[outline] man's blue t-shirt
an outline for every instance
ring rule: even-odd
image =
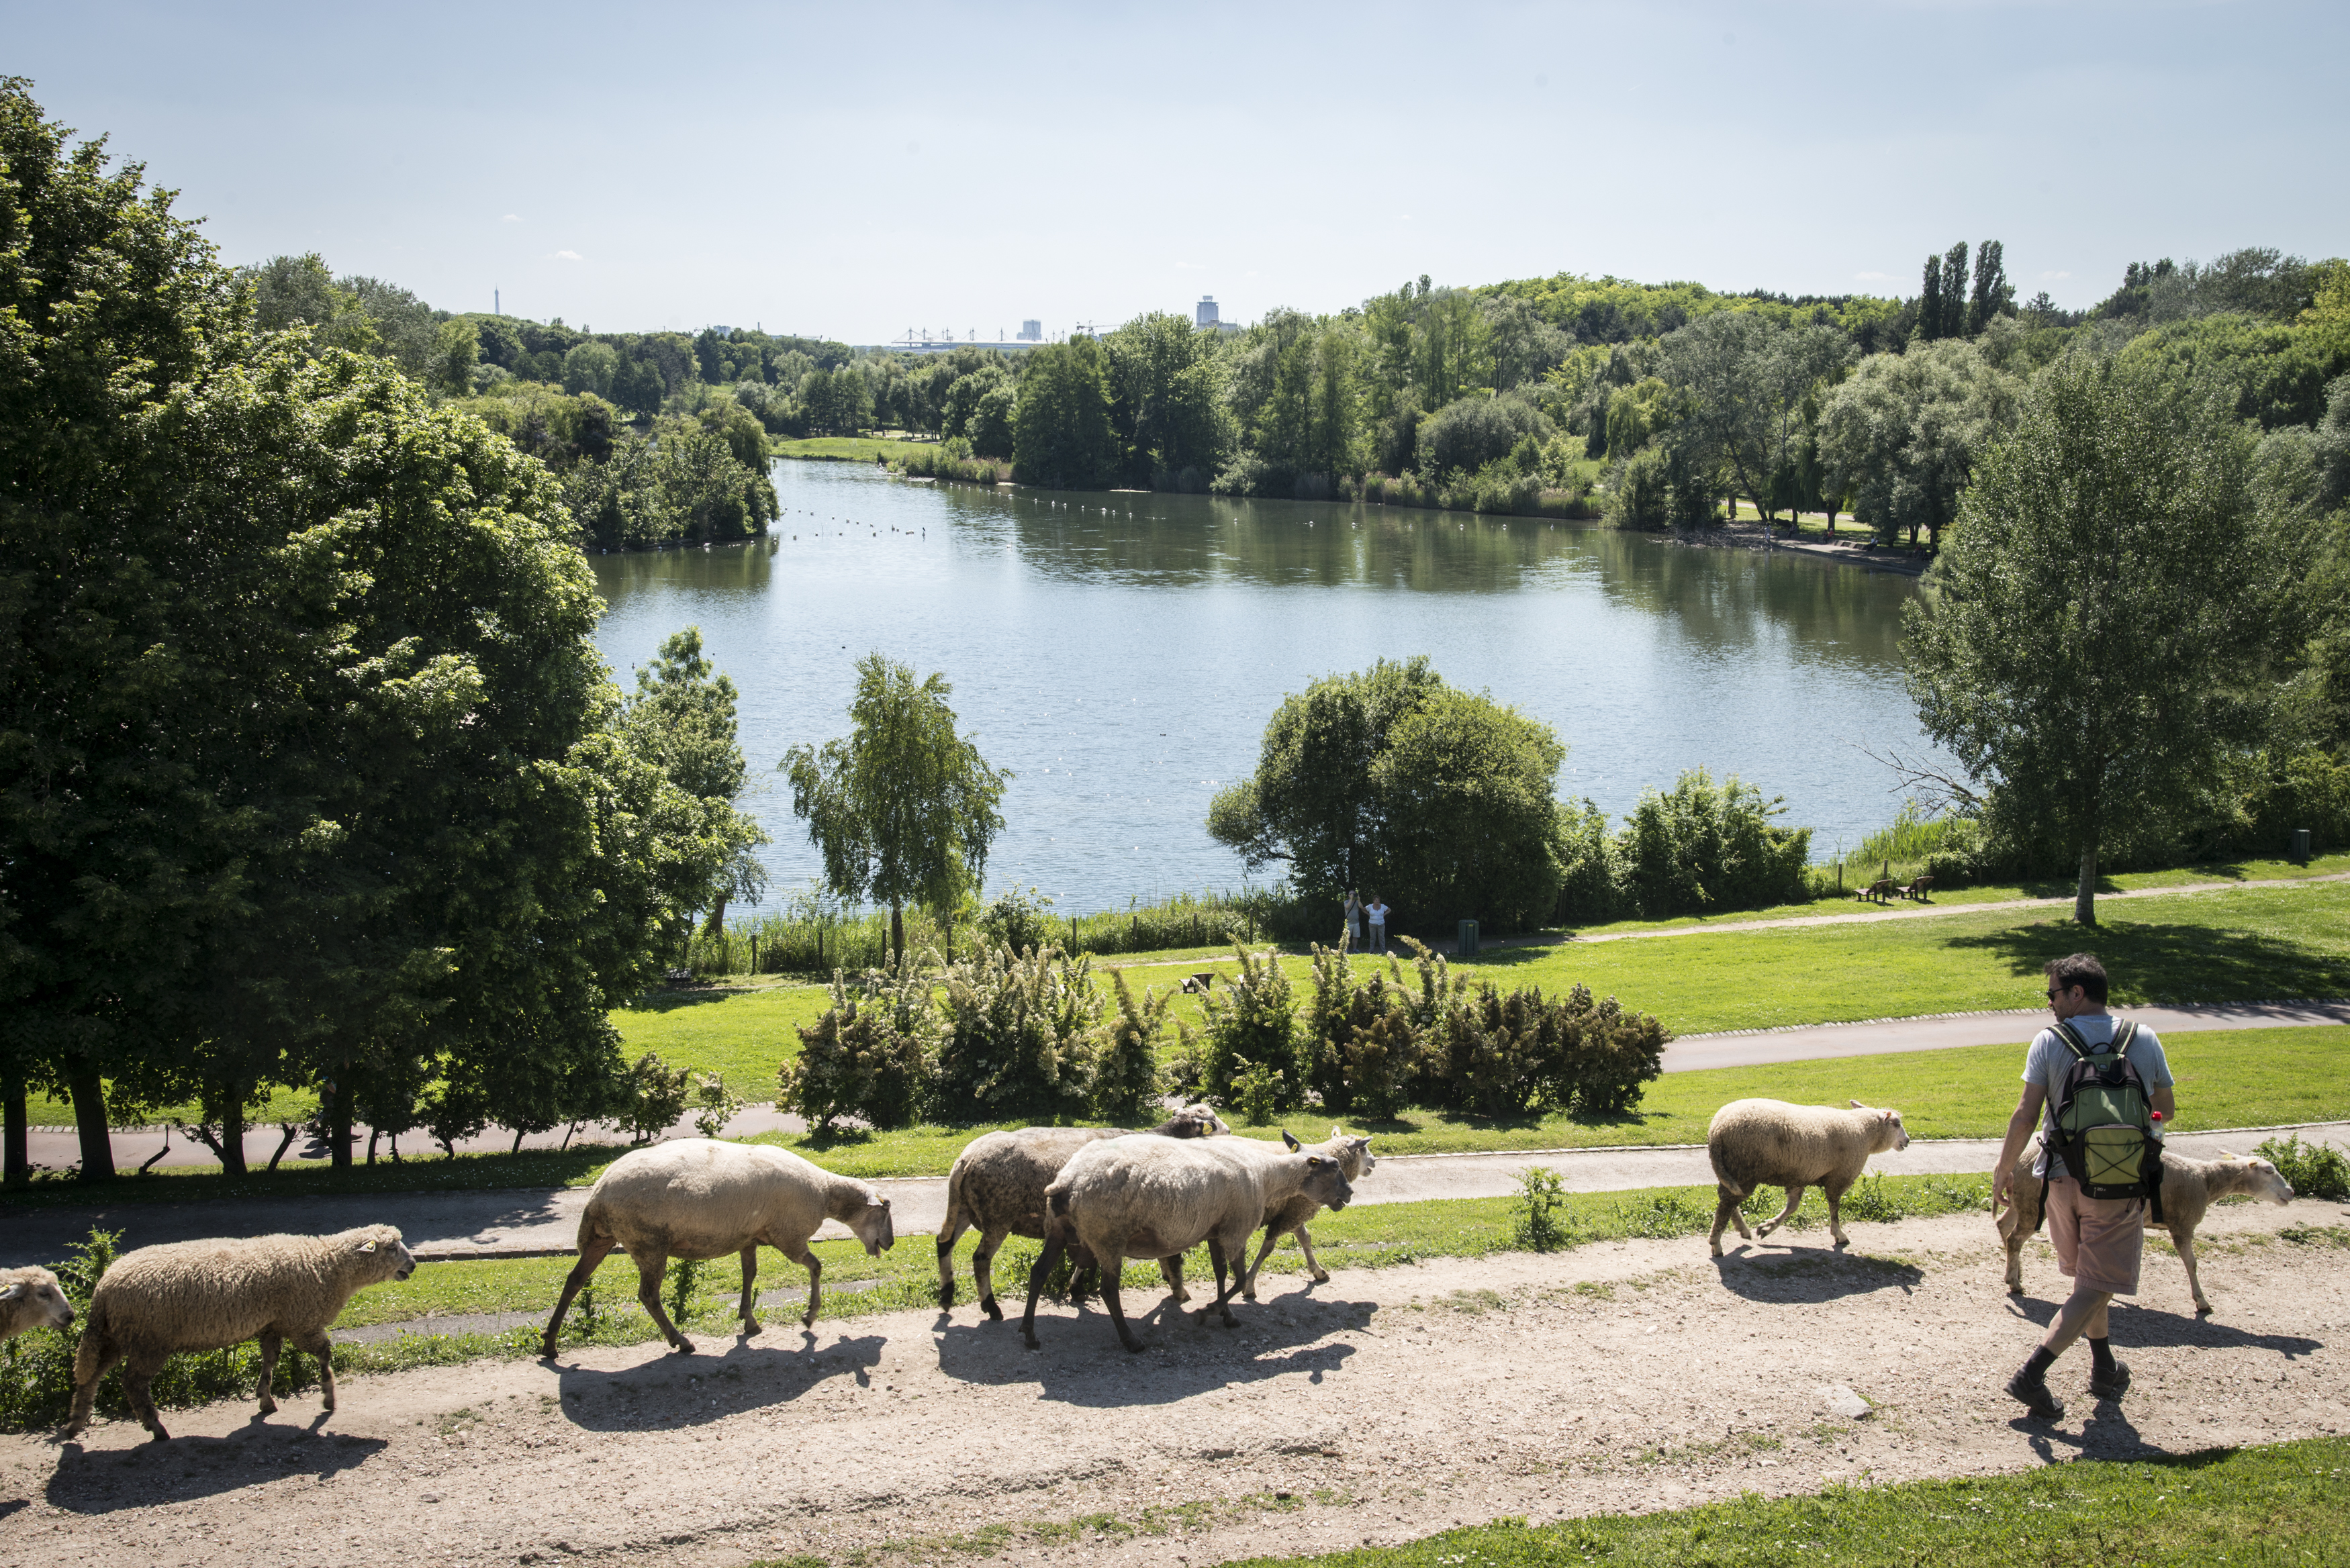
[[[2046,1092],[2042,1156],[2034,1164],[2033,1175],[2063,1174],[2062,1158],[2047,1149],[2055,1129],[2055,1114],[2063,1084],[2075,1058],[2054,1027],[2040,1031],[2032,1043],[2022,1081],[2041,1084]],[[2148,1092],[2175,1085],[2161,1043],[2152,1031],[2140,1025],[2124,1054],[2137,1071]],[[2119,1021],[2109,1013],[2080,1015],[2067,1021],[2086,1045],[2093,1047],[2111,1042]]]

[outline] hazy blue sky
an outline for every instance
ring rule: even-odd
[[[0,70],[29,77],[51,114],[146,162],[234,262],[315,248],[336,268],[394,279],[446,309],[489,308],[613,329],[749,323],[870,343],[920,327],[993,334],[1036,316],[1053,331],[1218,296],[1230,320],[1281,305],[1331,311],[1424,272],[1457,284],[1569,271],[1801,292],[1915,292],[1922,256],[1960,239],[2002,238],[2016,286],[2080,306],[2110,293],[2126,262],[2267,244],[2315,257],[2350,253],[2349,5],[204,5],[0,1]]]

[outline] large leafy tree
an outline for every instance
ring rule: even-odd
[[[1003,824],[997,806],[1011,773],[988,765],[972,742],[957,732],[950,683],[937,672],[917,682],[911,669],[876,653],[860,659],[850,736],[792,748],[779,765],[789,776],[795,809],[823,857],[829,888],[846,899],[876,899],[890,909],[892,946],[901,964],[905,956],[902,912],[909,902],[945,909],[981,886],[988,850]]]
[[[1926,731],[1960,760],[1978,805],[2010,842],[2058,844],[2078,857],[2075,919],[2093,925],[2100,847],[2117,829],[2189,804],[2225,747],[2258,733],[2257,688],[2279,632],[2276,563],[2253,507],[2250,439],[2219,398],[2137,380],[2082,355],[2051,367],[2026,396],[2014,430],[1982,454],[1939,569],[1939,592],[1905,608],[1908,679]]]
[[[665,639],[653,661],[637,671],[637,690],[623,711],[619,727],[637,754],[658,766],[670,783],[701,804],[713,832],[727,843],[726,869],[709,909],[708,929],[721,931],[727,904],[735,898],[755,902],[766,878],[754,850],[772,840],[755,823],[733,805],[743,789],[746,763],[738,738],[736,687],[704,654],[698,627],[689,627]]]
[[[1029,351],[1021,367],[1014,435],[1014,473],[1023,483],[1061,488],[1095,486],[1107,482],[1115,472],[1118,452],[1111,425],[1107,353],[1096,339],[1079,337],[1063,344],[1046,345]]]
[[[1565,751],[1547,727],[1483,696],[1451,690],[1423,657],[1402,662],[1381,660],[1367,671],[1326,678],[1285,699],[1268,724],[1253,776],[1218,793],[1207,818],[1210,835],[1240,852],[1252,868],[1282,862],[1296,892],[1335,909],[1347,888],[1382,892],[1406,919],[1430,927],[1460,915],[1510,921],[1546,915],[1560,886],[1559,812],[1551,790]]]
[[[1672,442],[1690,469],[1700,474],[1725,473],[1762,511],[1771,501],[1773,474],[1790,460],[1800,428],[1797,416],[1804,399],[1820,380],[1835,372],[1851,352],[1848,341],[1837,327],[1816,324],[1783,327],[1753,312],[1724,311],[1704,317],[1668,336],[1663,344],[1667,379],[1689,396]]]
[[[1935,547],[1955,517],[1979,452],[2012,421],[2022,383],[1993,366],[1972,343],[1951,339],[1913,346],[1907,354],[1870,356],[1828,396],[1819,421],[1819,456],[1835,491],[1850,495],[1856,516],[1887,538],[1905,531],[1914,545],[1921,530]]]

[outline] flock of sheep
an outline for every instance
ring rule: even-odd
[[[1125,1259],[1157,1260],[1174,1302],[1186,1303],[1181,1254],[1205,1241],[1218,1293],[1196,1316],[1233,1325],[1232,1296],[1255,1300],[1255,1272],[1282,1233],[1295,1235],[1315,1281],[1327,1281],[1305,1227],[1322,1209],[1341,1210],[1376,1163],[1367,1138],[1340,1133],[1315,1147],[1237,1137],[1210,1107],[1193,1105],[1150,1131],[1047,1127],[984,1134],[953,1163],[937,1248],[941,1308],[954,1303],[951,1250],[966,1229],[980,1233],[972,1265],[981,1309],[1000,1322],[991,1265],[1002,1241],[1014,1233],[1045,1244],[1030,1273],[1022,1334],[1032,1350],[1036,1298],[1064,1257],[1074,1265],[1073,1300],[1097,1287],[1123,1345],[1141,1349],[1124,1315],[1118,1280]],[[260,1342],[259,1411],[272,1413],[274,1367],[285,1342],[318,1358],[325,1410],[336,1407],[328,1329],[359,1289],[411,1274],[415,1264],[395,1228],[378,1224],[322,1237],[280,1235],[151,1245],[123,1255],[97,1282],[78,1346],[68,1438],[87,1426],[100,1377],[120,1362],[130,1407],[159,1442],[168,1438],[149,1390],[170,1355]],[[659,1292],[669,1261],[741,1257],[743,1332],[760,1333],[754,1286],[757,1247],[768,1245],[809,1272],[804,1327],[812,1328],[820,1306],[821,1263],[807,1244],[827,1219],[842,1222],[874,1256],[896,1241],[889,1201],[868,1183],[833,1173],[782,1148],[692,1138],[631,1151],[610,1164],[591,1191],[577,1231],[577,1257],[541,1342],[550,1358],[572,1301],[615,1247],[637,1264],[639,1300],[667,1342],[682,1354],[693,1348],[666,1314]],[[1720,1196],[1709,1245],[1717,1257],[1727,1224],[1752,1240],[1784,1224],[1812,1185],[1825,1191],[1835,1245],[1847,1245],[1839,1204],[1873,1154],[1906,1147],[1909,1138],[1898,1111],[1853,1104],[1846,1110],[1749,1099],[1724,1106],[1709,1128],[1709,1153]],[[2239,1194],[2284,1204],[2293,1192],[2270,1161],[2230,1156],[2201,1161],[2166,1152],[2163,1224],[2185,1265],[2199,1314],[2212,1311],[2198,1278],[2192,1237],[2212,1200]],[[0,1270],[0,1340],[36,1327],[70,1328],[77,1314],[48,1270]],[[2011,1293],[2021,1293],[2021,1246],[2038,1227],[2039,1183],[2019,1179],[2014,1206],[1998,1216]],[[1786,1189],[1785,1210],[1752,1231],[1738,1206],[1763,1186]],[[1252,1262],[1247,1242],[1260,1228],[1264,1239]],[[2019,1169],[2028,1175],[2037,1139]]]

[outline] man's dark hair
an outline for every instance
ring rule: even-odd
[[[2102,1005],[2107,1001],[2108,982],[2106,973],[2096,956],[2085,952],[2078,952],[2052,961],[2045,965],[2045,974],[2051,985],[2063,992],[2077,986],[2093,1001]]]

